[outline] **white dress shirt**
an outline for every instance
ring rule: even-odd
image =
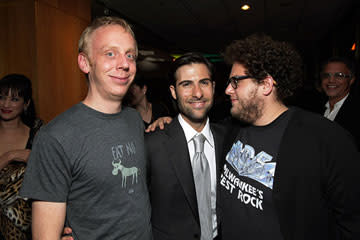
[[[348,96],[349,95],[348,93],[345,97],[336,103],[335,102],[334,107],[332,111],[330,111],[330,107],[329,100],[325,105],[326,109],[324,113],[324,117],[328,118],[329,120],[334,121],[335,118],[341,107]]]
[[[210,170],[211,184],[211,199],[212,217],[213,233],[213,237],[217,237],[217,230],[216,207],[216,166],[215,149],[214,138],[210,128],[209,120],[208,118],[206,124],[201,132],[205,137],[206,139],[204,143],[204,153],[208,161],[209,166]],[[195,153],[195,147],[192,139],[198,132],[194,129],[182,118],[181,114],[178,115],[178,120],[185,134],[186,139],[188,146],[189,154],[192,167],[193,165],[192,159]]]

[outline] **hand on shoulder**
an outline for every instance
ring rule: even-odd
[[[151,124],[148,127],[145,131],[145,132],[150,133],[148,132],[152,132],[154,131],[158,128],[162,130],[164,129],[165,124],[170,124],[172,122],[172,118],[168,116],[164,117],[161,117],[156,120]]]

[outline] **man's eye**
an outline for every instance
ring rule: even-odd
[[[190,86],[192,84],[189,82],[183,82],[182,81],[181,86],[186,87]]]
[[[341,72],[338,72],[334,74],[336,76],[334,77],[345,78],[345,74]]]
[[[206,86],[210,84],[210,81],[209,80],[205,80],[200,82],[202,85],[206,85]]]
[[[112,52],[107,52],[106,55],[110,57],[113,57],[114,55],[114,53]]]
[[[135,60],[136,59],[136,55],[131,53],[129,53],[126,55],[128,59]]]
[[[11,99],[13,102],[18,102],[19,100],[20,99],[15,97]]]

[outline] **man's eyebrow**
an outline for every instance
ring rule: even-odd
[[[204,79],[200,79],[199,81],[212,81],[211,78],[202,78]]]
[[[193,80],[185,79],[180,81],[179,81],[178,85],[179,83],[179,85],[183,83],[190,82],[195,82]]]

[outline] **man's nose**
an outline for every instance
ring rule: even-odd
[[[226,88],[225,90],[225,94],[230,95],[232,92],[233,94],[234,89],[231,84],[232,83],[229,83]]]
[[[127,55],[120,55],[117,60],[117,69],[129,69],[129,64],[128,60],[129,61],[126,56]]]
[[[203,95],[203,91],[201,87],[197,84],[195,84],[193,90],[193,96],[198,97],[196,98],[201,98]]]

